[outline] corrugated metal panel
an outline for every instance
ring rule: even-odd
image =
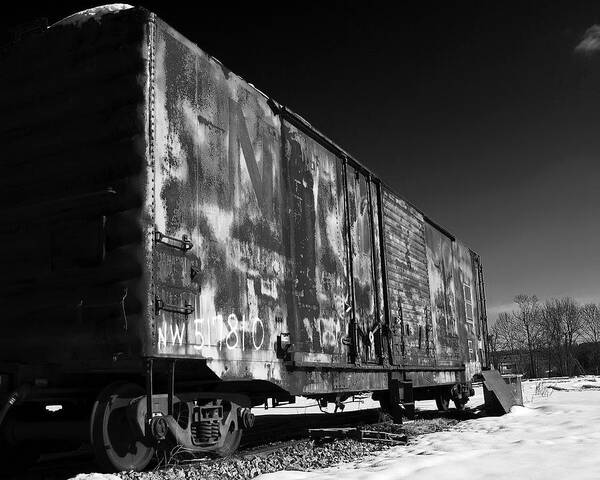
[[[404,201],[385,189],[383,194],[385,247],[388,289],[388,299],[390,310],[390,321],[393,334],[393,358],[395,363],[422,365],[434,365],[434,355],[430,307],[429,284],[425,243],[424,221],[422,215]]]

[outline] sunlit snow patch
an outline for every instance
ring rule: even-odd
[[[86,474],[80,474],[75,477],[69,480],[121,480],[121,478],[115,475],[109,474],[93,473],[90,473]]]
[[[421,480],[442,479],[446,480],[483,479],[511,480],[523,478],[540,480],[568,478],[600,480],[600,457],[597,453],[597,446],[600,442],[600,391],[582,385],[598,385],[598,378],[583,377],[567,379],[549,379],[523,382],[528,400],[525,407],[514,406],[508,415],[477,418],[461,422],[452,429],[412,438],[408,445],[395,447],[359,461],[325,469],[307,472],[291,470],[258,476],[255,480],[382,480]],[[559,384],[565,388],[561,391],[540,389],[545,384]]]
[[[535,409],[532,409],[527,407],[515,405],[511,407],[510,413],[514,416],[524,416],[531,415],[535,413]]]

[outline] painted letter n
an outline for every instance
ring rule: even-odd
[[[251,180],[258,204],[263,214],[267,219],[271,218],[273,190],[272,168],[272,159],[270,149],[263,147],[262,175],[260,174],[256,159],[248,131],[246,121],[240,105],[232,99],[229,99],[229,171],[232,194],[238,186],[239,178],[236,174],[239,168],[240,147],[243,153],[247,169]],[[263,141],[268,140],[265,135]]]

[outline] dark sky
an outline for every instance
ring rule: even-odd
[[[296,111],[370,167],[392,187],[482,255],[486,270],[489,311],[492,319],[500,309],[511,308],[512,298],[519,293],[537,294],[541,299],[569,294],[582,301],[600,301],[600,249],[600,31],[587,30],[600,22],[600,2],[427,2],[371,2],[314,4],[292,0],[275,4],[220,2],[198,2],[196,11],[186,2],[148,2],[143,4],[232,70],[272,97]],[[3,8],[2,28],[42,16],[54,21],[74,12],[97,4],[93,2],[51,3],[35,10],[24,3]]]

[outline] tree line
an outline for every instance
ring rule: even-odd
[[[600,368],[600,305],[594,303],[580,304],[570,297],[560,298],[552,298],[542,303],[535,295],[520,294],[513,299],[516,307],[512,312],[501,312],[496,322],[489,330],[489,345],[491,361],[497,369],[502,365],[514,365],[517,373],[522,373],[530,377],[555,376],[568,376],[589,373],[599,374]]]

